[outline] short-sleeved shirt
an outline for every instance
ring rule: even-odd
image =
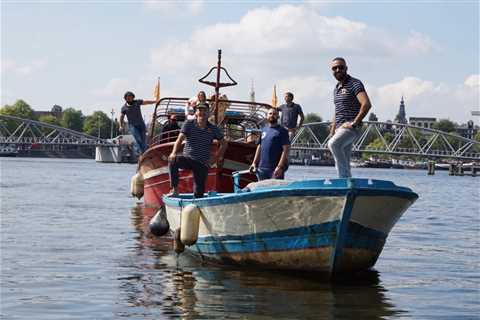
[[[217,126],[207,122],[206,128],[203,129],[199,127],[196,120],[188,120],[184,122],[181,131],[181,133],[185,134],[186,138],[186,142],[183,151],[183,155],[198,161],[208,166],[208,161],[210,157],[210,147],[214,139],[219,140],[223,139],[223,133]]]
[[[262,134],[259,142],[261,146],[260,151],[261,151],[260,156],[259,168],[272,169],[276,168],[280,160],[284,145],[290,145],[288,130],[283,127],[278,125],[271,127],[267,126],[262,129]]]
[[[127,116],[127,117],[129,124],[137,126],[145,126],[145,125],[140,108],[143,102],[143,100],[138,99],[140,100],[133,100],[131,106],[126,103],[124,105],[121,109],[121,113]]]
[[[303,112],[302,109],[300,105],[295,103],[291,103],[290,106],[286,104],[281,104],[278,108],[281,112],[281,124],[287,128],[292,129],[297,127],[298,115],[302,114],[303,116]]]
[[[335,109],[335,119],[337,128],[344,123],[353,121],[360,111],[361,105],[357,98],[358,93],[365,92],[365,88],[361,81],[348,75],[344,83],[338,82],[334,89],[333,95],[334,99]]]

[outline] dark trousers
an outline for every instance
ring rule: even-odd
[[[193,173],[194,183],[193,189],[195,198],[202,198],[204,194],[205,190],[205,184],[208,174],[208,167],[202,163],[198,161],[188,157],[181,155],[177,155],[173,162],[169,162],[169,166],[170,184],[172,188],[177,188],[179,181],[179,169],[185,169],[192,170]]]

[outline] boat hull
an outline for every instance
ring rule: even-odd
[[[337,187],[324,187],[323,182],[318,181],[319,188],[306,187],[302,188],[298,185],[261,190],[249,193],[242,193],[235,195],[196,200],[182,200],[183,205],[170,198],[166,198],[167,218],[173,231],[181,225],[181,211],[183,206],[193,202],[201,209],[201,217],[197,243],[187,249],[206,259],[246,265],[257,265],[267,268],[317,271],[330,273],[368,269],[374,265],[382,250],[389,232],[403,213],[416,200],[416,194],[406,191],[401,191],[348,188],[345,180],[339,179],[335,182]]]
[[[168,169],[168,156],[171,152],[173,147],[173,142],[160,144],[148,149],[146,153],[140,158],[138,170],[143,176],[144,180],[144,202],[147,207],[160,208],[163,204],[162,196],[171,190]],[[233,185],[232,172],[243,170],[247,169],[252,162],[256,148],[256,144],[236,142],[229,142],[224,157],[223,165],[221,168],[213,167],[209,169],[205,191],[233,192]],[[193,184],[193,176],[191,172],[187,170],[180,170],[179,177],[179,192],[184,193],[191,193]],[[243,187],[252,182],[256,181],[255,175],[244,175],[240,181],[240,186]],[[213,154],[217,153],[217,144],[213,145],[211,152]]]

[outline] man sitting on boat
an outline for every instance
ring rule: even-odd
[[[169,164],[170,183],[171,187],[170,196],[174,196],[178,195],[179,169],[188,169],[193,171],[194,184],[193,189],[195,198],[199,198],[203,197],[205,190],[205,185],[208,174],[209,165],[216,163],[219,165],[223,160],[223,156],[227,145],[222,132],[217,126],[208,121],[208,104],[204,103],[200,103],[195,108],[195,119],[185,121],[171,153],[168,158]],[[210,159],[210,148],[214,139],[218,141],[220,146],[216,156]],[[181,156],[177,154],[184,139],[186,142]]]
[[[290,143],[288,131],[284,127],[279,125],[278,122],[279,114],[277,108],[270,108],[267,113],[267,120],[268,124],[263,128],[259,143],[255,154],[253,162],[250,168],[250,172],[256,172],[258,180],[273,179],[284,179],[285,172],[288,168],[288,156]]]
[[[169,118],[168,122],[162,127],[161,138],[162,140],[167,141],[173,141],[178,137],[180,128],[177,122],[176,115],[170,115]]]

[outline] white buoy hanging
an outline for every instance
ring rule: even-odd
[[[181,216],[180,241],[184,244],[190,246],[196,243],[198,237],[200,217],[200,210],[197,206],[193,204],[189,204],[181,210]]]
[[[132,196],[137,197],[139,200],[144,194],[144,182],[143,175],[139,172],[138,171],[131,179],[131,192]]]

